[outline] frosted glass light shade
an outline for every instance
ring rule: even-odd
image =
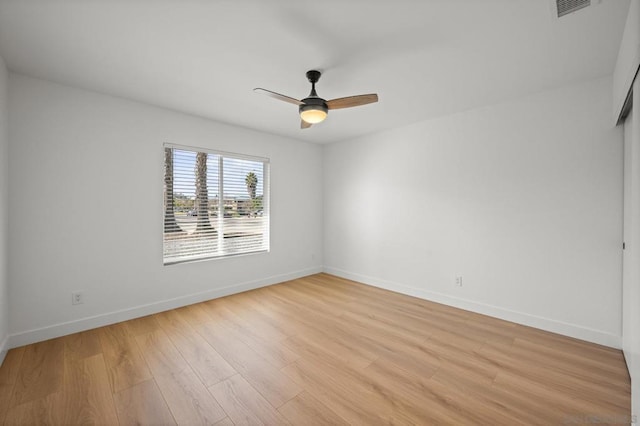
[[[301,119],[310,124],[314,124],[322,122],[327,116],[327,112],[320,108],[317,109],[313,108],[309,108],[300,112]]]

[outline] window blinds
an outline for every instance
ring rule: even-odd
[[[269,247],[269,163],[268,159],[169,145],[164,146],[164,212],[163,259],[165,265],[189,261],[268,251]]]

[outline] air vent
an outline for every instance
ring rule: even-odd
[[[586,7],[591,5],[591,0],[555,0],[557,8],[557,14],[558,18],[566,15]]]

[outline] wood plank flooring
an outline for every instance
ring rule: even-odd
[[[463,424],[549,424],[630,423],[630,379],[620,351],[352,282],[323,273],[276,285],[10,350],[0,370],[0,424],[143,424],[292,425]]]

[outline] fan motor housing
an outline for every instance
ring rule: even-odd
[[[328,111],[328,107],[325,100],[321,98],[317,97],[309,97],[302,100],[303,104],[299,106],[299,113],[303,113],[301,112],[312,109],[317,110],[323,110],[326,114]]]

